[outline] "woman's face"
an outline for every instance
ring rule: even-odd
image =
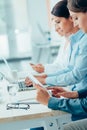
[[[71,11],[70,10],[70,14],[72,18],[75,25],[78,24],[79,28],[81,28],[83,31],[87,33],[87,12],[85,13],[80,12],[82,13],[75,13]]]
[[[61,17],[52,16],[52,19],[55,25],[55,27],[56,33],[57,31],[59,35],[64,36],[68,35],[71,31],[73,28],[73,22],[71,18],[65,19],[67,18]]]

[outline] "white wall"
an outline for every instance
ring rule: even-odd
[[[46,4],[46,0],[28,0],[28,12],[29,20],[31,25],[32,31],[32,38],[33,42],[43,42],[44,39],[40,31],[39,30],[37,25],[39,24],[41,27],[43,31],[49,31],[48,23],[47,10]]]
[[[58,34],[55,30],[55,27],[53,25],[51,31],[52,40],[52,44],[54,44],[61,45],[61,41],[62,43],[64,41],[64,37],[62,37],[59,35]],[[51,11],[52,9],[58,1],[61,1],[59,0],[50,0],[51,2]]]
[[[17,46],[19,52],[17,53],[21,53],[28,52],[31,50],[31,30],[29,21],[28,17],[27,4],[27,0],[12,0],[13,12],[14,10],[13,14],[14,12],[15,27],[15,32],[16,36]]]

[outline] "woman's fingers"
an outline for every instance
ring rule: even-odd
[[[65,92],[67,91],[63,88],[61,87],[57,87],[53,86],[55,87],[47,87],[48,90],[50,90],[58,92]]]
[[[25,85],[27,86],[31,86],[32,85],[32,81],[27,77],[25,80]]]
[[[55,88],[53,87],[47,87],[47,90],[53,90]]]
[[[31,63],[30,64],[34,70],[40,73],[44,72],[44,66],[41,64],[36,64],[36,65]]]
[[[66,92],[58,93],[59,96],[62,96],[68,98],[78,98],[78,92],[74,91],[72,92]]]
[[[32,63],[29,64],[32,66],[34,66],[34,64]]]

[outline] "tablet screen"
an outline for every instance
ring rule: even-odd
[[[33,83],[38,84],[42,87],[44,88],[44,85],[37,80],[30,72],[28,76]]]

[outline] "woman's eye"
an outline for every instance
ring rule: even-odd
[[[57,24],[61,22],[59,21],[56,22]]]
[[[77,16],[75,19],[76,20],[78,20]]]

